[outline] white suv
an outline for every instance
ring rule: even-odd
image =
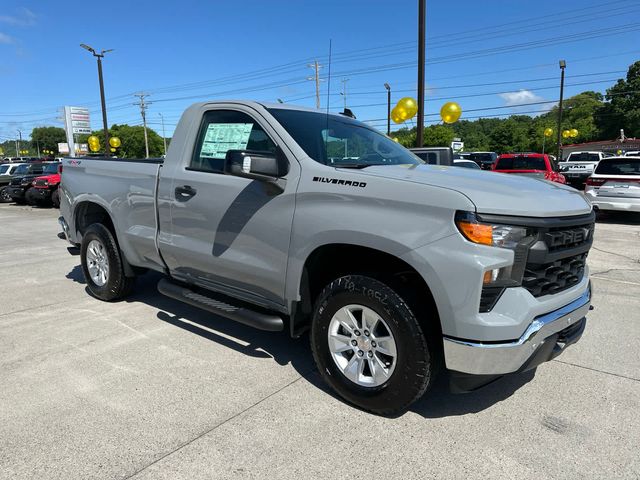
[[[635,157],[626,156],[622,157],[609,157],[600,161],[593,175],[586,181],[585,195],[597,209],[640,212],[640,156]]]

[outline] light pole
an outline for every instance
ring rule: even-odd
[[[389,84],[384,82],[384,86],[387,91],[387,136],[390,136],[390,123],[391,103],[391,88]]]
[[[561,125],[562,119],[563,97],[563,93],[565,72],[566,62],[565,60],[559,60],[559,66],[561,70],[560,94],[559,101],[558,117],[557,134],[557,147],[558,161],[562,161],[561,154]]]
[[[105,155],[110,157],[109,144],[109,136],[107,119],[105,98],[104,89],[102,67],[102,59],[105,53],[113,51],[113,49],[102,50],[99,54],[95,49],[85,44],[80,44],[81,47],[89,51],[93,56],[97,58],[98,73],[100,90],[102,113],[105,142]]]
[[[418,101],[417,126],[416,147],[423,147],[424,116],[425,94],[425,34],[426,0],[418,0],[418,87]]]
[[[162,132],[164,147],[164,155],[166,158],[167,148],[165,132],[164,118],[162,114],[162,113],[159,112],[159,115],[161,119],[162,127]]]
[[[19,136],[19,141],[17,138],[16,141],[16,157],[21,156],[22,152],[21,148],[22,138],[22,134],[21,130],[17,130],[17,132]],[[18,151],[20,151],[20,154],[18,154]]]

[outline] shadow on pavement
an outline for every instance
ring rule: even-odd
[[[604,211],[598,211],[596,218],[596,223],[601,224],[611,224],[634,225],[640,225],[640,213],[632,212]]]
[[[157,318],[160,320],[240,353],[257,358],[271,358],[280,366],[290,365],[311,384],[339,401],[343,401],[324,381],[314,365],[307,334],[298,339],[292,339],[286,331],[277,333],[260,331],[236,322],[222,318],[210,313],[161,295],[157,290],[156,286],[162,275],[153,271],[137,278],[136,287],[133,294],[124,301],[129,302],[141,302],[158,309]],[[480,412],[508,398],[521,387],[534,378],[534,370],[526,373],[504,377],[477,391],[465,394],[454,394],[450,392],[446,375],[440,375],[431,389],[423,398],[408,409],[426,418],[439,418]],[[78,264],[65,277],[84,285],[85,283],[81,268]]]

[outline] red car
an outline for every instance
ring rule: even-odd
[[[492,166],[492,170],[496,172],[518,174],[546,180],[563,184],[566,184],[566,178],[557,171],[557,167],[548,155],[535,153],[524,153],[520,154],[502,154]]]
[[[50,202],[54,207],[59,208],[59,193],[58,188],[61,180],[61,176],[58,170],[58,173],[38,177],[33,180],[32,184],[33,188],[30,189],[27,196],[27,202],[31,204],[47,204]]]

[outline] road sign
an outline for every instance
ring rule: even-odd
[[[464,147],[464,142],[460,141],[453,141],[451,144],[451,148],[456,152],[461,151]]]
[[[64,109],[64,120],[67,139],[67,148],[69,155],[73,157],[76,156],[77,144],[74,136],[80,134],[91,134],[90,114],[89,110],[83,107],[65,106]]]

